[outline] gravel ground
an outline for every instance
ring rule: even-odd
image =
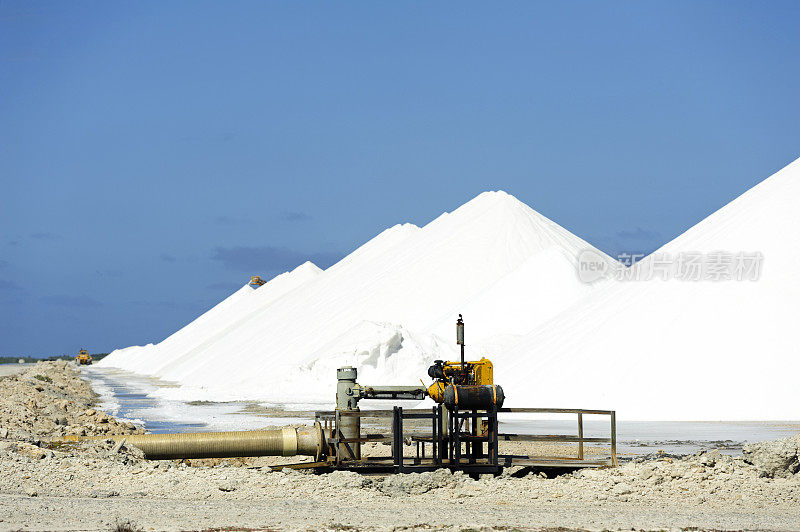
[[[321,475],[292,471],[271,471],[267,459],[180,462],[144,460],[137,449],[107,441],[49,446],[48,438],[66,433],[129,433],[137,430],[92,410],[93,394],[72,364],[40,363],[0,383],[0,530],[108,530],[128,520],[144,530],[192,530],[229,527],[285,529],[311,529],[474,528],[679,529],[683,528],[788,530],[800,528],[800,438],[746,445],[742,458],[711,452],[682,457],[659,455],[632,461],[614,469],[580,471],[550,479],[538,472],[508,470],[499,477],[485,476],[477,480],[443,470],[423,474],[368,476],[346,471]]]

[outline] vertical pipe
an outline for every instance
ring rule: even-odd
[[[462,375],[462,384],[468,384],[466,379],[467,375],[465,364],[465,350],[464,329],[464,325],[461,313],[459,315],[457,322],[457,342],[460,346],[460,368]]]
[[[361,445],[360,441],[350,442],[344,442],[340,440],[360,440],[360,417],[354,416],[340,415],[348,412],[358,412],[358,398],[352,390],[356,386],[357,372],[356,368],[350,367],[337,368],[337,390],[336,399],[337,403],[336,410],[337,414],[336,421],[337,438],[339,442],[337,446],[337,455],[342,459],[361,460]]]
[[[578,439],[579,437],[578,457],[579,461],[584,459],[584,453],[583,430],[583,416],[582,412],[578,412]]]

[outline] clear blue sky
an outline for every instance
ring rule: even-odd
[[[310,257],[324,267],[388,226],[406,221],[421,225],[488,189],[503,189],[608,253],[656,248],[797,157],[800,148],[800,2],[328,2],[1,2],[0,18],[0,354],[75,353],[81,346],[95,352],[162,339],[257,273],[272,276]]]

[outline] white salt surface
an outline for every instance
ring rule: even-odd
[[[93,388],[100,396],[99,408],[123,421],[130,421],[153,433],[175,432],[253,430],[278,425],[309,422],[308,418],[256,414],[248,411],[250,404],[242,402],[210,403],[189,403],[182,401],[155,397],[155,392],[167,385],[162,381],[141,375],[131,374],[117,369],[92,366],[83,368],[85,377],[91,382]]]

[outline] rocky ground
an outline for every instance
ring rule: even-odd
[[[121,423],[112,417],[90,407],[96,402],[96,395],[87,381],[79,378],[80,371],[73,363],[65,361],[41,362],[34,365],[25,365],[21,372],[0,379],[0,439],[28,443],[38,446],[42,438],[55,439],[69,434],[90,435],[143,433],[131,423]]]
[[[543,472],[520,470],[474,479],[444,470],[423,474],[367,476],[345,471],[321,475],[288,470],[274,472],[264,460],[169,462],[146,461],[137,449],[107,441],[64,445],[47,442],[65,434],[133,433],[138,429],[92,410],[94,395],[73,364],[41,363],[0,381],[0,530],[109,530],[126,521],[145,530],[185,530],[236,527],[281,529],[504,528],[657,529],[750,529],[781,530],[800,529],[800,437],[748,445],[740,458],[712,452],[680,457],[661,454],[632,461],[614,469],[585,470],[550,478]]]

